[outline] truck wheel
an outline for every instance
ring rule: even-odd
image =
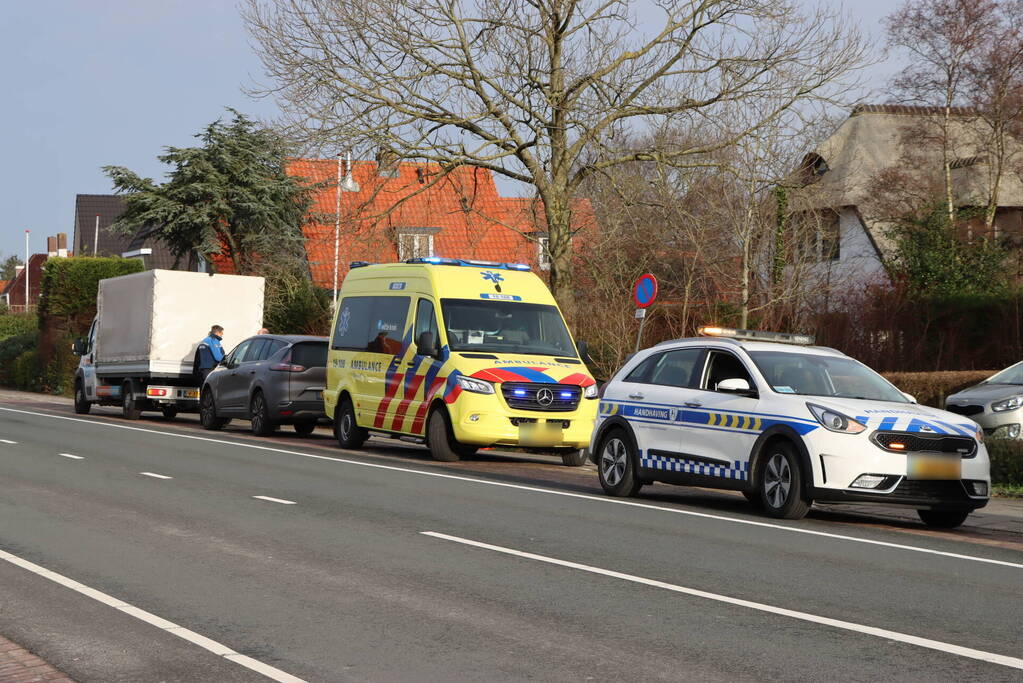
[[[274,433],[278,426],[270,419],[268,407],[264,396],[261,391],[256,391],[252,398],[250,406],[251,432],[257,436],[268,436]]]
[[[460,460],[465,447],[458,443],[454,438],[447,413],[443,408],[436,408],[430,414],[427,427],[427,442],[431,455],[435,460],[445,462],[454,462]]]
[[[84,415],[89,413],[91,409],[91,404],[87,399],[83,383],[80,380],[75,382],[74,405],[75,413]]]
[[[134,382],[129,380],[123,383],[122,388],[122,413],[124,418],[130,420],[136,420],[140,419],[142,411],[135,394],[134,386]]]
[[[360,449],[368,437],[368,431],[358,426],[354,408],[350,398],[346,397],[341,400],[335,411],[334,426],[335,435],[341,448],[350,449]]]
[[[799,459],[793,447],[785,442],[775,442],[770,447],[760,469],[757,486],[760,496],[763,511],[771,517],[790,519],[800,519],[806,515],[811,504],[803,498],[803,478]]]
[[[925,525],[938,528],[945,528],[949,529],[959,527],[966,519],[971,511],[969,510],[937,510],[921,509],[917,511],[920,518]]]
[[[178,406],[166,405],[161,407],[161,411],[165,419],[172,420],[176,418],[179,412]]]
[[[561,452],[562,461],[565,466],[572,467],[580,467],[587,463],[587,451],[584,449],[569,449]]]
[[[214,397],[211,389],[207,388],[201,393],[200,410],[200,421],[203,428],[207,430],[217,431],[223,429],[231,419],[217,417]]]
[[[296,422],[293,426],[295,432],[300,436],[308,436],[312,434],[316,427],[316,422]]]

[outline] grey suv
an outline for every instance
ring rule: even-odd
[[[986,435],[995,438],[1019,439],[1023,437],[1023,373],[1023,362],[1020,362],[975,385],[950,396],[946,399],[946,410],[968,417],[980,424]]]
[[[253,433],[262,437],[273,433],[280,424],[290,423],[299,435],[311,434],[319,420],[325,417],[322,393],[325,386],[328,339],[323,337],[263,334],[241,341],[205,379],[200,393],[200,415],[202,426],[209,430],[220,430],[233,418],[249,419]]]

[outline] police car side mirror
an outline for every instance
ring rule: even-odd
[[[716,385],[715,389],[720,392],[733,393],[741,395],[751,396],[756,393],[751,389],[748,380],[741,378],[730,378],[721,381]]]
[[[909,402],[913,403],[917,403],[917,401],[914,396],[910,394],[905,392],[901,392],[905,399],[906,398]]]

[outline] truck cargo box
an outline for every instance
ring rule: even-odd
[[[262,326],[264,294],[264,278],[258,277],[162,270],[150,270],[100,281],[97,305],[99,323],[96,334],[96,371],[98,375],[140,375],[171,376],[191,374],[196,346],[215,323],[225,327],[223,345],[226,354],[238,342],[256,333]]]

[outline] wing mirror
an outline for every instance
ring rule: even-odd
[[[915,396],[905,392],[901,392],[904,398],[906,398],[909,402],[913,403],[917,403]]]
[[[588,346],[587,342],[583,341],[578,341],[576,344],[580,359],[588,366],[592,365],[592,362],[588,352]]]
[[[756,394],[751,388],[749,383],[746,379],[740,378],[730,378],[721,381],[716,385],[715,389],[720,392],[732,393],[741,395],[750,396]]]
[[[83,356],[87,354],[88,350],[88,344],[87,340],[83,339],[78,339],[73,342],[72,346],[72,350],[73,354],[79,356]]]
[[[433,357],[435,358],[439,356],[439,352],[437,348],[436,341],[432,332],[422,332],[419,337],[416,344],[417,348],[416,351],[418,355]]]

